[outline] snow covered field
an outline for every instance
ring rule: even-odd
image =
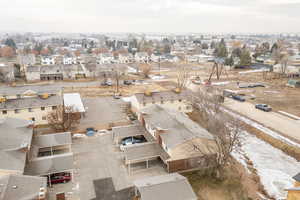
[[[246,162],[244,158],[243,160],[243,155],[247,156],[252,162],[253,166],[256,170],[266,191],[267,191],[269,195],[277,199],[277,200],[286,199],[287,192],[283,190],[293,186],[294,180],[291,178],[295,175],[300,172],[300,163],[280,150],[273,147],[269,144],[246,132],[242,132],[243,143],[242,148],[242,152],[238,153],[236,151],[233,155],[242,165],[246,167]]]
[[[243,132],[242,135],[243,140],[242,145],[242,152],[235,152],[231,155],[245,167],[249,173],[244,155],[251,160],[259,176],[260,176],[261,182],[268,194],[278,200],[286,199],[287,192],[283,190],[293,186],[294,180],[291,178],[300,172],[300,163],[295,159],[289,156],[280,150],[274,147],[253,135],[247,132]],[[247,118],[223,108],[222,108],[224,112],[229,114],[234,117],[239,119],[247,124],[252,126],[265,133],[290,145],[300,147],[300,144],[297,143]]]

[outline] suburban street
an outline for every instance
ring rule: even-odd
[[[300,120],[295,120],[275,112],[264,112],[255,108],[254,105],[248,102],[240,102],[230,99],[226,98],[224,105],[224,106],[245,116],[260,123],[265,126],[270,128],[298,141],[300,141]]]

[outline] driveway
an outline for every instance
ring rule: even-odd
[[[254,105],[248,102],[240,102],[230,99],[226,98],[224,105],[224,106],[245,116],[260,123],[265,126],[270,128],[283,134],[284,135],[294,139],[299,142],[300,140],[300,120],[295,120],[275,112],[265,112],[257,109],[256,110]]]
[[[72,147],[74,155],[75,175],[76,182],[78,183],[79,195],[81,200],[99,199],[103,200],[110,199],[119,199],[118,195],[125,196],[129,194],[133,185],[133,181],[140,178],[158,175],[162,175],[167,173],[161,164],[153,163],[152,162],[149,169],[145,169],[146,167],[144,163],[143,166],[136,166],[135,171],[133,168],[131,175],[129,175],[124,164],[124,154],[113,143],[111,132],[109,133],[90,137],[86,137],[78,139],[74,139]],[[108,198],[112,196],[115,198]],[[109,181],[110,178],[112,182]]]
[[[125,122],[127,121],[127,117],[125,112],[124,112],[126,105],[126,103],[120,99],[115,99],[111,97],[99,97],[95,98],[83,98],[83,102],[84,106],[86,109],[85,117],[82,118],[80,122],[80,127],[81,129],[89,127],[95,127],[103,125],[107,125],[111,123],[121,122]]]

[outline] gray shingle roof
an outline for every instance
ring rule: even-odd
[[[52,156],[48,156],[37,158],[29,162],[26,166],[24,174],[29,175],[44,175],[61,172],[66,171],[73,169],[74,169],[73,162],[73,153],[63,153],[65,154],[61,154]]]
[[[72,144],[71,133],[69,132],[62,132],[64,133],[59,133],[42,135],[36,136],[33,138],[32,145],[38,146],[39,148],[52,147],[63,145],[65,145]]]
[[[187,141],[197,138],[213,139],[213,136],[205,129],[201,127],[196,123],[189,119],[188,116],[180,112],[168,109],[162,106],[154,104],[149,107],[142,109],[141,113],[144,113],[144,118],[146,123],[151,125],[153,128],[160,129],[166,131],[160,135],[167,146],[167,148],[172,148]]]
[[[0,200],[27,200],[38,199],[40,188],[42,188],[46,189],[47,185],[47,178],[43,177],[38,177],[19,175],[6,175],[0,177]]]
[[[180,93],[176,93],[173,91],[172,91],[152,92],[152,95],[150,96],[145,95],[145,93],[139,93],[135,94],[135,95],[137,99],[140,104],[145,103],[160,102],[161,100],[165,101],[169,101],[174,100],[172,101],[181,100],[185,100],[187,99],[189,95],[188,96],[188,91],[185,91],[185,90]]]
[[[13,170],[23,172],[25,164],[26,157],[26,153],[21,149],[28,148],[31,144],[32,136],[33,132],[32,128],[27,128],[29,122],[25,120],[8,118],[0,121],[0,156],[0,169]]]
[[[60,92],[62,88],[58,86],[50,85],[46,85],[46,88],[45,85],[27,85],[29,86],[24,86],[8,87],[10,86],[4,87],[0,87],[0,95],[11,95],[22,94],[27,91],[30,90],[34,91],[38,94],[48,93],[49,94],[56,94]]]
[[[6,102],[0,103],[0,110],[11,110],[29,108],[35,108],[51,106],[55,106],[62,105],[62,97],[60,96],[50,96],[50,97],[46,99],[42,99],[38,97],[30,98],[12,99],[8,99]]]
[[[191,186],[186,178],[181,175],[177,173],[173,173],[175,174],[169,174],[160,176],[156,176],[135,181],[134,184],[137,188],[141,195],[141,200],[197,200],[197,198]]]

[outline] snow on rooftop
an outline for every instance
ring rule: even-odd
[[[76,112],[81,112],[81,113],[85,112],[85,109],[82,102],[81,97],[79,93],[66,93],[68,94],[64,94],[64,105],[68,107],[72,107],[74,108]]]

